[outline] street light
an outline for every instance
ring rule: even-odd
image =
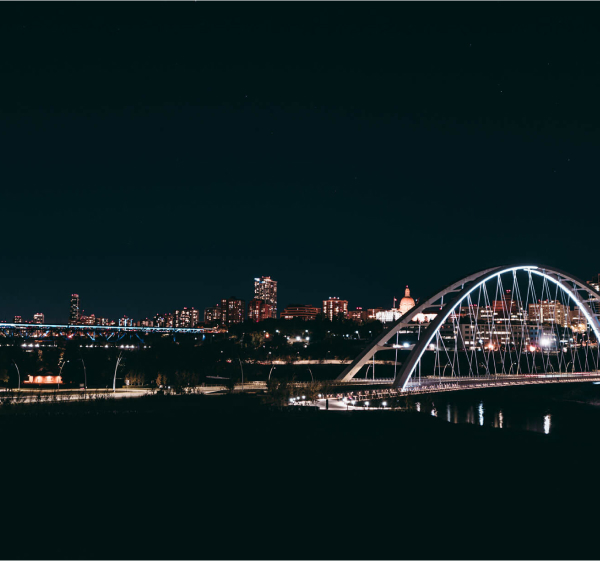
[[[241,383],[242,387],[241,390],[243,393],[244,389],[243,371],[242,362],[241,360],[238,356],[239,364],[240,362],[241,374]]]
[[[268,380],[270,380],[271,375],[272,371],[277,367],[274,366],[274,364],[270,370],[268,377]]]
[[[81,360],[83,366],[84,372],[84,389],[87,390],[87,377],[85,364],[83,358],[78,359]]]
[[[312,372],[309,366],[308,369],[311,375],[312,382],[314,383],[314,377]]]
[[[384,409],[387,405],[387,402],[385,401],[383,403],[382,401],[382,406]]]
[[[113,385],[113,393],[117,392],[116,391],[116,383],[117,371],[120,363],[122,359],[122,353],[121,351],[117,360],[114,374]]]
[[[20,392],[20,372],[17,365],[13,359],[12,362],[14,365],[17,371],[18,375],[18,389]]]

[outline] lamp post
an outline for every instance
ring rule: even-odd
[[[18,389],[20,392],[20,372],[16,363],[13,359],[12,362],[14,365],[17,371],[18,375]]]
[[[312,382],[314,383],[314,377],[312,372],[309,366],[308,369],[311,375]]]
[[[241,389],[242,393],[244,390],[244,386],[243,371],[242,362],[240,358],[238,356],[239,364],[240,362],[241,376],[241,383],[242,387]]]
[[[276,368],[273,364],[272,366],[269,373],[268,378],[269,381],[271,376],[272,371]]]
[[[116,391],[116,383],[117,371],[119,366],[122,359],[122,352],[121,352],[118,357],[117,360],[114,373],[113,384],[113,393],[117,392]]]
[[[81,360],[83,366],[84,372],[84,390],[87,390],[87,377],[85,363],[83,359],[83,358],[78,359]]]

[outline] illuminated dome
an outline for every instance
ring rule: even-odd
[[[401,300],[399,306],[399,311],[401,315],[402,315],[415,306],[415,302],[413,298],[410,297],[410,290],[407,285],[405,292],[405,296]]]

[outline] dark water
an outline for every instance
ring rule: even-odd
[[[457,424],[464,423],[482,426],[490,426],[500,430],[505,429],[532,431],[549,435],[566,437],[600,431],[600,386],[592,383],[564,384],[548,387],[534,386],[530,387],[489,389],[473,391],[451,392],[425,397],[415,397],[414,405],[420,413],[433,416],[447,422]]]

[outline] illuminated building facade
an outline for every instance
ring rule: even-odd
[[[23,323],[22,321],[22,317],[20,316],[14,316],[14,322],[15,324],[19,324]]]
[[[26,384],[36,384],[43,385],[47,384],[51,385],[62,384],[62,376],[53,374],[50,372],[45,373],[47,374],[28,375],[28,379],[23,381]]]
[[[222,317],[220,305],[215,305],[217,306],[206,308],[204,311],[204,323],[208,325],[219,324],[221,321],[221,315]]]
[[[254,279],[254,298],[263,301],[271,306],[272,312],[272,318],[277,319],[277,282],[268,277],[264,277]]]
[[[183,310],[176,310],[174,314],[174,327],[181,328],[192,328],[197,326],[199,322],[199,311],[194,308],[190,308],[184,307]]]
[[[127,317],[128,316],[123,316],[123,318],[119,319],[119,326],[122,327],[133,327],[133,320]]]
[[[293,304],[286,307],[281,314],[282,319],[292,320],[296,318],[299,318],[305,321],[315,320],[317,316],[321,313],[321,308],[310,305]]]
[[[562,304],[557,301],[545,300],[547,301],[541,301],[535,304],[529,304],[529,320],[534,323],[554,324],[566,327],[570,324],[570,310],[569,306]]]
[[[78,294],[72,294],[70,302],[69,324],[78,324],[80,315],[80,300]]]
[[[331,321],[341,317],[346,319],[348,312],[348,300],[342,300],[337,297],[330,297],[329,299],[323,301],[323,313],[327,319]]]
[[[367,321],[373,321],[377,319],[377,313],[385,311],[384,308],[375,308],[373,309],[368,309],[367,312]]]
[[[234,324],[242,323],[246,320],[245,301],[243,300],[233,297],[226,299],[221,300],[221,324],[228,326]]]
[[[354,310],[350,310],[349,309],[347,318],[358,323],[362,323],[366,319],[367,315],[367,311],[359,307],[358,307]]]
[[[92,314],[88,316],[86,315],[80,315],[78,323],[81,325],[97,325],[96,320],[96,318],[94,314]]]
[[[44,314],[42,313],[35,313],[33,317],[33,319],[34,323],[39,324],[43,324],[44,322]]]
[[[272,318],[273,310],[271,305],[267,303],[260,299],[255,298],[251,300],[248,306],[248,319],[254,322],[258,322],[266,320]]]
[[[410,290],[408,286],[406,286],[405,291],[405,296],[401,300],[399,306],[399,311],[400,315],[402,315],[415,306],[415,301],[410,295]]]

